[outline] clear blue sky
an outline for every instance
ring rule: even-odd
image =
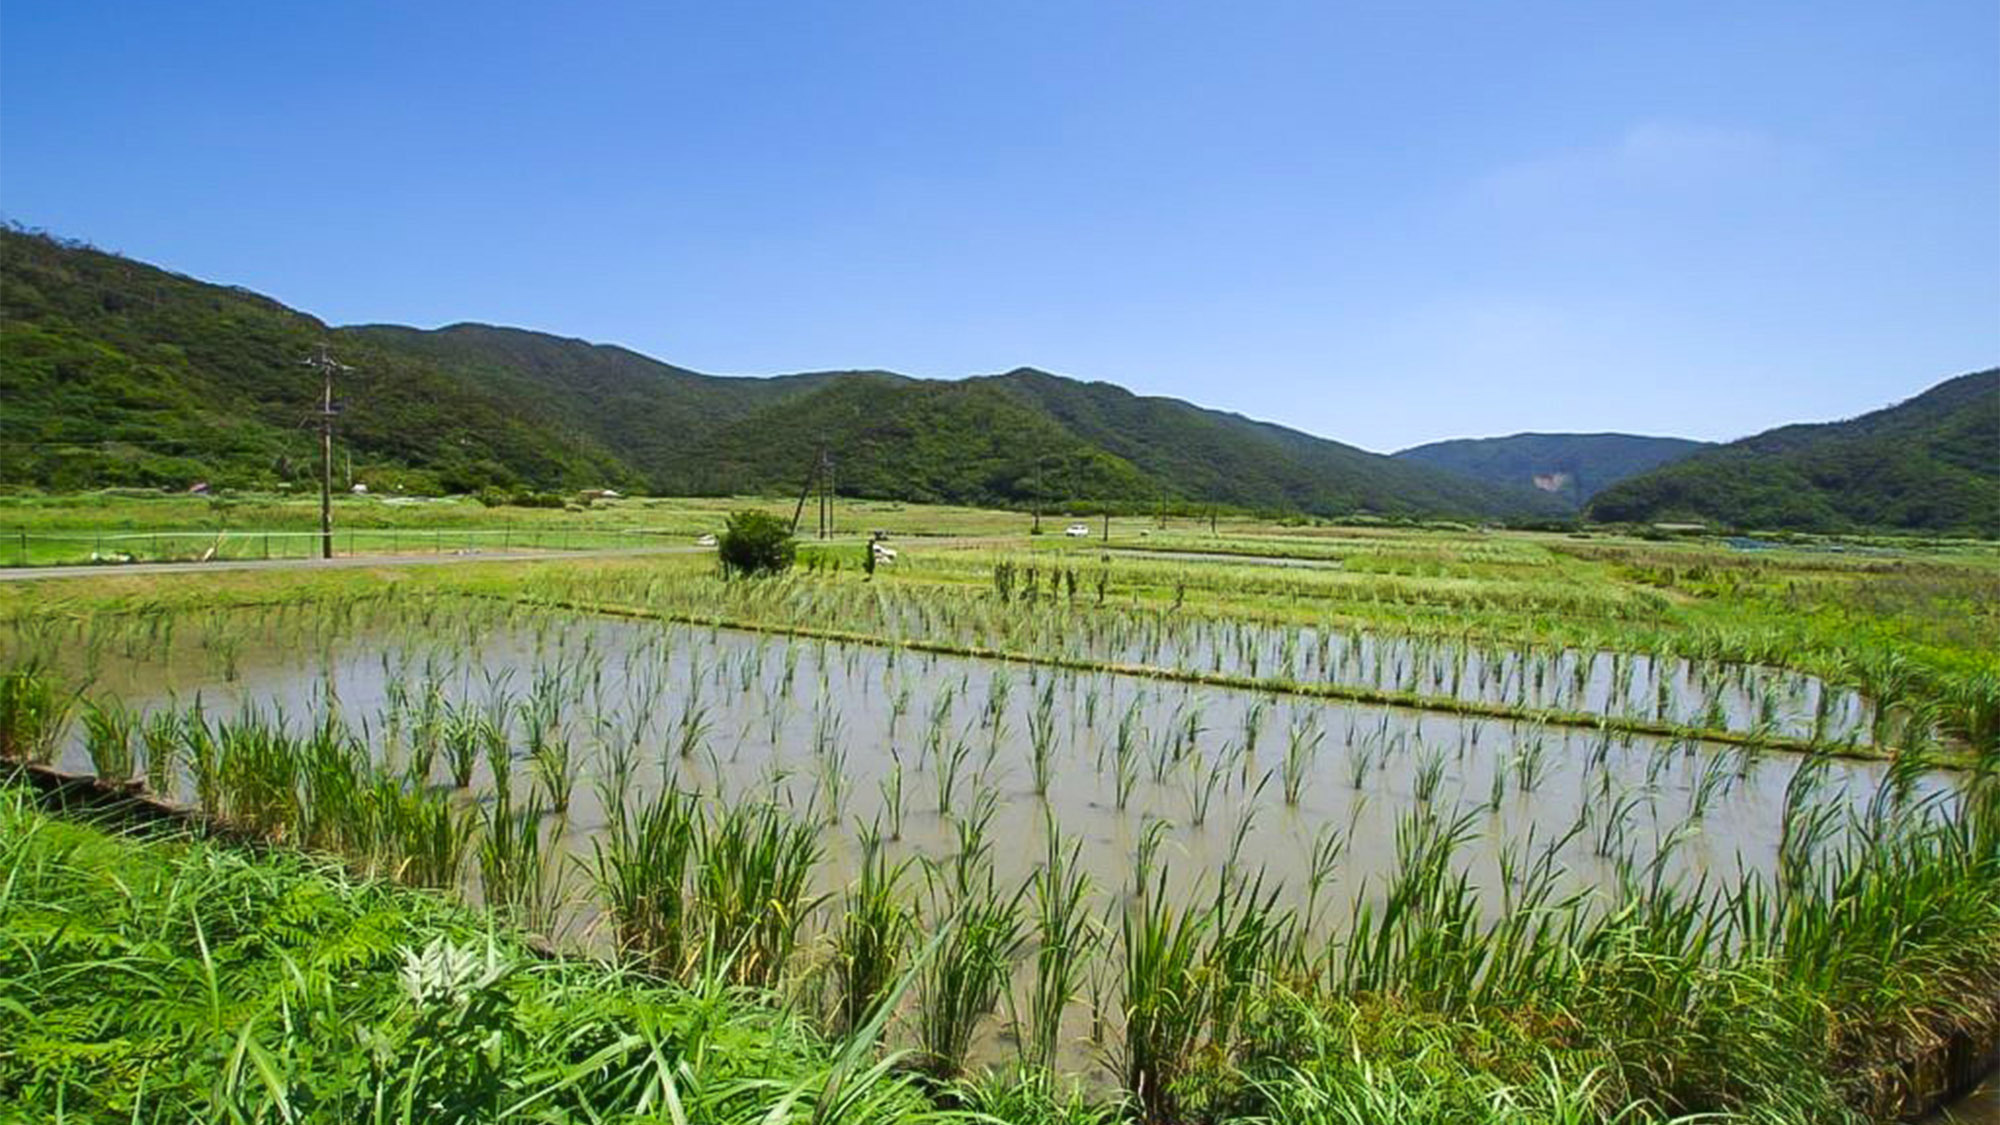
[[[2000,362],[2000,5],[1992,1],[1887,3],[1497,3],[1008,2],[599,4],[187,3],[0,2],[0,212],[196,276],[255,288],[337,323],[487,321],[624,344],[680,365],[730,374],[867,366],[945,377],[1030,365],[1264,417],[1379,451],[1450,436],[1600,428],[1724,439],[1788,421],[1849,416],[1910,395],[1940,378]]]

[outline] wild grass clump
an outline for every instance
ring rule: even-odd
[[[779,1122],[949,1122],[973,1119],[956,1110],[939,1110],[906,1077],[828,1043],[794,1013],[735,989],[660,984],[613,967],[533,956],[513,935],[461,907],[281,853],[250,854],[200,842],[122,840],[44,817],[10,788],[0,792],[0,866],[10,873],[0,897],[0,1008],[35,1016],[0,1020],[0,1117],[8,1120],[362,1122],[396,1125],[443,1122],[660,1120],[739,1125]]]

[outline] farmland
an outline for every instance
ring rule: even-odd
[[[1976,542],[1801,541],[1743,550],[1713,540],[1117,517],[1106,540],[1028,535],[1020,514],[885,504],[842,514],[855,538],[806,545],[787,576],[726,580],[704,554],[405,567],[84,577],[0,586],[0,752],[102,784],[6,791],[3,1001],[43,1015],[0,1040],[0,1091],[88,1119],[361,1119],[1217,1121],[1859,1121],[1892,1119],[1938,1100],[2000,1034],[2000,654],[2000,554]],[[689,541],[741,501],[618,501],[583,512],[516,512],[511,529]],[[214,530],[205,500],[15,505],[26,534]],[[410,535],[492,528],[492,510],[347,502]],[[235,508],[242,527],[311,528],[299,503]],[[860,532],[881,529],[900,547],[895,563],[866,569]],[[477,1058],[476,1081],[445,1082],[445,1060]]]

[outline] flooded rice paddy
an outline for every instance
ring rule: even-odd
[[[1565,839],[1560,855],[1578,882],[1602,886],[1658,860],[1670,876],[1731,879],[1773,865],[1801,757],[1734,747],[1339,702],[1109,673],[1075,671],[729,630],[576,616],[495,623],[437,642],[381,622],[290,637],[284,620],[212,618],[160,643],[83,659],[56,650],[57,661],[100,693],[146,709],[199,702],[215,718],[253,709],[301,727],[334,710],[383,757],[402,762],[444,713],[476,709],[493,717],[514,741],[516,766],[528,770],[522,727],[531,700],[550,708],[580,772],[563,829],[575,844],[590,840],[606,813],[591,781],[610,755],[630,755],[635,796],[670,785],[732,801],[770,799],[829,828],[828,885],[851,875],[841,841],[855,824],[881,825],[899,852],[938,857],[954,846],[953,823],[986,800],[997,841],[1038,841],[1046,815],[1080,838],[1099,887],[1121,886],[1146,825],[1167,823],[1164,853],[1190,880],[1230,865],[1299,891],[1315,886],[1321,905],[1348,899],[1395,864],[1395,825],[1414,807],[1465,817],[1491,842],[1474,882],[1497,887],[1499,848]],[[1811,795],[1865,807],[1892,779],[1883,763],[1815,760]],[[1040,847],[998,848],[1002,878],[1024,877]],[[1337,840],[1340,862],[1316,878],[1311,857]],[[1394,658],[1364,639],[1349,659],[1365,663]],[[86,767],[78,731],[64,761]],[[472,794],[492,784],[482,764]]]
[[[8,656],[38,655],[89,684],[88,693],[147,710],[198,707],[213,720],[253,713],[300,730],[334,714],[381,760],[451,789],[437,746],[443,727],[477,714],[503,735],[514,793],[563,789],[565,810],[542,818],[553,851],[585,859],[608,829],[612,800],[632,805],[672,787],[730,806],[770,801],[820,828],[813,889],[835,903],[861,869],[863,832],[879,833],[890,858],[944,866],[964,844],[966,824],[980,824],[1000,886],[1021,886],[1044,857],[1048,826],[1077,841],[1097,913],[1109,924],[1145,870],[1160,872],[1172,894],[1193,901],[1222,885],[1256,883],[1324,942],[1338,944],[1361,904],[1378,901],[1408,857],[1411,825],[1424,818],[1464,836],[1454,859],[1489,912],[1508,907],[1533,867],[1553,864],[1555,891],[1597,896],[1606,908],[1655,885],[1727,888],[1776,871],[1787,853],[1836,843],[1856,815],[1950,799],[1946,781],[1877,763],[1369,705],[1099,671],[1075,670],[677,624],[503,609],[429,621],[402,614],[275,610],[130,620],[114,631],[72,635],[59,626],[13,635]],[[1297,632],[1240,642],[1227,630],[1117,655],[1162,665],[1280,662],[1308,676],[1379,675],[1486,693],[1531,686],[1557,700],[1633,701],[1656,694],[1654,666],[1642,659],[1441,664],[1411,646],[1368,638],[1307,641]],[[571,941],[604,942],[581,862],[557,872],[568,893],[545,927]],[[1819,711],[1817,688],[1790,680],[1785,697],[1811,712],[1862,721],[1852,699]],[[1664,672],[1668,698],[1717,698],[1715,681],[1691,681],[1685,665]],[[458,801],[490,802],[496,775],[482,760]],[[558,742],[569,777],[549,779],[529,748]],[[64,766],[88,769],[82,731],[61,751]],[[979,1053],[991,1057],[1005,1050],[990,1029]],[[1093,1019],[1080,1002],[1069,1022]]]

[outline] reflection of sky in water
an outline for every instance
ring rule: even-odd
[[[592,780],[606,745],[637,745],[634,802],[672,782],[729,801],[774,797],[806,816],[840,815],[827,827],[817,889],[838,895],[856,869],[859,826],[890,823],[888,788],[900,779],[904,827],[890,857],[948,857],[958,842],[952,817],[940,813],[942,761],[959,762],[948,811],[966,816],[982,788],[994,791],[989,840],[1003,887],[1024,880],[1043,854],[1046,811],[1080,842],[1100,912],[1124,897],[1147,824],[1169,822],[1158,857],[1179,896],[1207,895],[1233,852],[1243,875],[1262,874],[1285,906],[1314,908],[1319,933],[1336,938],[1357,898],[1379,898],[1396,866],[1398,825],[1422,803],[1445,820],[1463,816],[1471,838],[1458,859],[1489,910],[1503,904],[1502,852],[1522,870],[1549,841],[1561,840],[1562,890],[1592,890],[1611,902],[1622,863],[1642,879],[1665,839],[1678,838],[1660,867],[1667,878],[1717,889],[1774,865],[1786,792],[1801,758],[1727,748],[1352,704],[731,631],[596,618],[513,615],[325,626],[309,613],[235,614],[213,643],[194,621],[181,621],[170,651],[119,638],[93,648],[61,635],[32,644],[103,692],[145,707],[199,702],[216,719],[248,706],[284,715],[296,730],[331,702],[379,754],[402,760],[427,694],[470,708],[526,699],[538,686],[556,692],[582,771],[561,828],[567,850],[585,855],[606,817]],[[1859,810],[1884,781],[1883,765],[1834,759],[1826,765],[1820,795]],[[1052,748],[1047,799],[1036,793],[1031,758],[1038,730]],[[1337,836],[1344,843],[1313,893],[1314,846]],[[1289,745],[1318,746],[1294,757],[1298,804],[1284,801]],[[516,795],[531,789],[515,719]],[[996,1059],[1008,1050],[989,1026],[978,1053]],[[688,722],[704,732],[694,754],[677,752]],[[1093,1060],[1079,1043],[1064,1066],[1084,1071]],[[64,764],[86,767],[78,730]],[[1357,661],[1395,652],[1361,641]],[[1118,803],[1121,743],[1130,796]],[[1089,1016],[1081,1005],[1070,1017],[1077,1040]],[[583,929],[594,911],[584,904],[573,921]],[[1935,779],[1918,782],[1920,795],[1940,791]],[[473,793],[488,787],[482,764]]]
[[[457,640],[425,640],[419,629],[374,624],[308,641],[299,627],[251,613],[231,624],[236,641],[208,647],[185,622],[167,659],[115,644],[102,653],[95,688],[149,705],[200,698],[211,717],[251,704],[301,722],[330,699],[378,751],[399,755],[428,686],[470,707],[500,696],[524,699],[540,679],[560,686],[566,732],[583,764],[568,822],[579,845],[604,821],[589,779],[604,744],[637,740],[639,793],[655,792],[666,773],[679,785],[734,800],[771,794],[804,814],[840,808],[840,830],[827,832],[826,887],[842,886],[853,864],[855,826],[890,819],[885,789],[899,777],[905,814],[898,854],[946,855],[956,844],[952,820],[939,814],[942,761],[959,761],[951,804],[962,815],[982,786],[997,794],[991,827],[1001,877],[1022,878],[1039,855],[1045,802],[1034,791],[1031,757],[1038,724],[1053,747],[1046,807],[1084,844],[1084,861],[1101,887],[1122,887],[1146,823],[1171,821],[1161,856],[1180,884],[1220,869],[1234,850],[1242,870],[1282,882],[1289,901],[1303,905],[1314,842],[1339,832],[1348,844],[1320,889],[1319,905],[1343,904],[1393,870],[1397,824],[1429,789],[1428,807],[1446,819],[1463,815],[1476,840],[1464,857],[1475,882],[1498,905],[1500,841],[1522,853],[1568,835],[1560,855],[1575,885],[1613,886],[1620,856],[1643,869],[1670,835],[1681,837],[1663,866],[1671,876],[1724,883],[1773,865],[1786,788],[1799,759],[1783,754],[1753,760],[1737,749],[1288,697],[1108,674],[1060,671],[873,647],[797,642],[751,633],[584,618],[458,630]],[[1823,793],[1860,806],[1884,776],[1880,764],[1837,761],[1827,765]],[[694,755],[678,754],[679,732],[692,715],[705,733]],[[1318,751],[1294,756],[1297,806],[1282,799],[1293,739]],[[1121,726],[1130,798],[1117,807]],[[1705,788],[1707,815],[1691,820],[1690,807]]]

